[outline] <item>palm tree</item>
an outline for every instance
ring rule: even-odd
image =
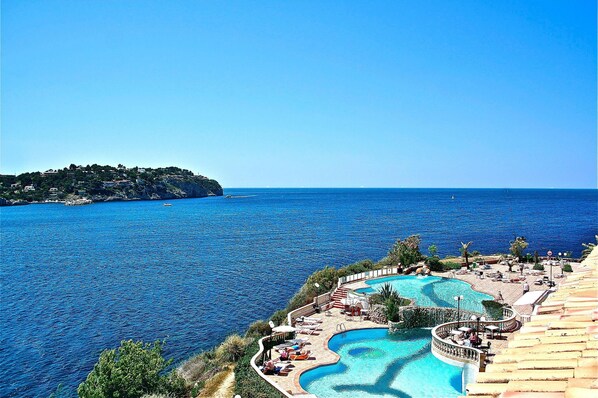
[[[598,235],[595,235],[595,238],[597,243],[588,243],[586,244],[582,243],[582,247],[583,246],[586,248],[582,251],[582,255],[581,260],[584,260],[592,251],[597,245],[598,243]]]
[[[473,242],[471,241],[467,242],[469,243],[465,243],[461,242],[462,247],[459,249],[465,259],[467,269],[469,269],[469,255],[468,250],[470,246]]]

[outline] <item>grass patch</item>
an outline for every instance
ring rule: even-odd
[[[201,394],[197,397],[202,398],[207,398],[215,396],[225,379],[234,371],[234,367],[232,366],[223,371],[219,372],[206,382],[204,387],[201,392]]]

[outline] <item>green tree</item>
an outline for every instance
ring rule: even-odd
[[[165,373],[166,368],[171,364],[172,360],[165,360],[162,356],[162,343],[158,342],[152,344],[127,340],[122,342],[119,348],[106,350],[102,352],[98,361],[83,383],[78,386],[78,396],[84,398],[102,398],[106,397],[131,398],[138,398],[146,394],[169,394],[176,397],[183,397],[187,394],[184,382],[175,372]]]
[[[438,252],[437,246],[433,244],[428,247],[428,251],[431,257],[436,257]]]
[[[470,245],[474,242],[470,241],[467,243],[465,243],[461,242],[461,248],[459,249],[461,253],[465,260],[467,269],[469,269],[469,252],[468,252]]]
[[[412,235],[403,240],[398,239],[390,250],[388,254],[394,264],[399,263],[404,266],[408,266],[416,263],[422,259],[423,257],[420,251],[419,247],[421,240],[419,235]]]
[[[516,237],[515,240],[511,241],[510,244],[510,252],[516,257],[519,262],[521,262],[521,258],[522,254],[524,251],[528,246],[529,245],[525,237]]]

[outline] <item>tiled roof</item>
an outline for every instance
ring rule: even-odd
[[[518,331],[512,334],[506,347],[493,358],[493,362],[486,367],[486,371],[478,374],[475,382],[466,386],[468,396],[495,398],[567,398],[598,397],[598,249],[594,249],[580,267],[560,284],[557,291],[549,295],[529,321]]]

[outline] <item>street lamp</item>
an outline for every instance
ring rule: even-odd
[[[461,327],[460,326],[460,301],[463,300],[464,296],[462,295],[458,296],[456,296],[455,295],[454,300],[457,301],[457,321],[458,323],[457,328]]]
[[[549,250],[547,253],[548,257],[548,264],[550,268],[550,274],[549,283],[549,287],[552,287],[553,280],[552,275],[552,263],[550,259],[553,253]]]
[[[316,287],[315,308],[316,312],[319,312],[318,295],[319,292],[318,291],[320,287],[319,283],[315,282],[314,285]]]
[[[479,331],[480,321],[485,322],[486,320],[485,316],[480,316],[472,315],[470,319],[473,320],[475,320],[477,322],[476,327],[476,338],[478,335]]]

